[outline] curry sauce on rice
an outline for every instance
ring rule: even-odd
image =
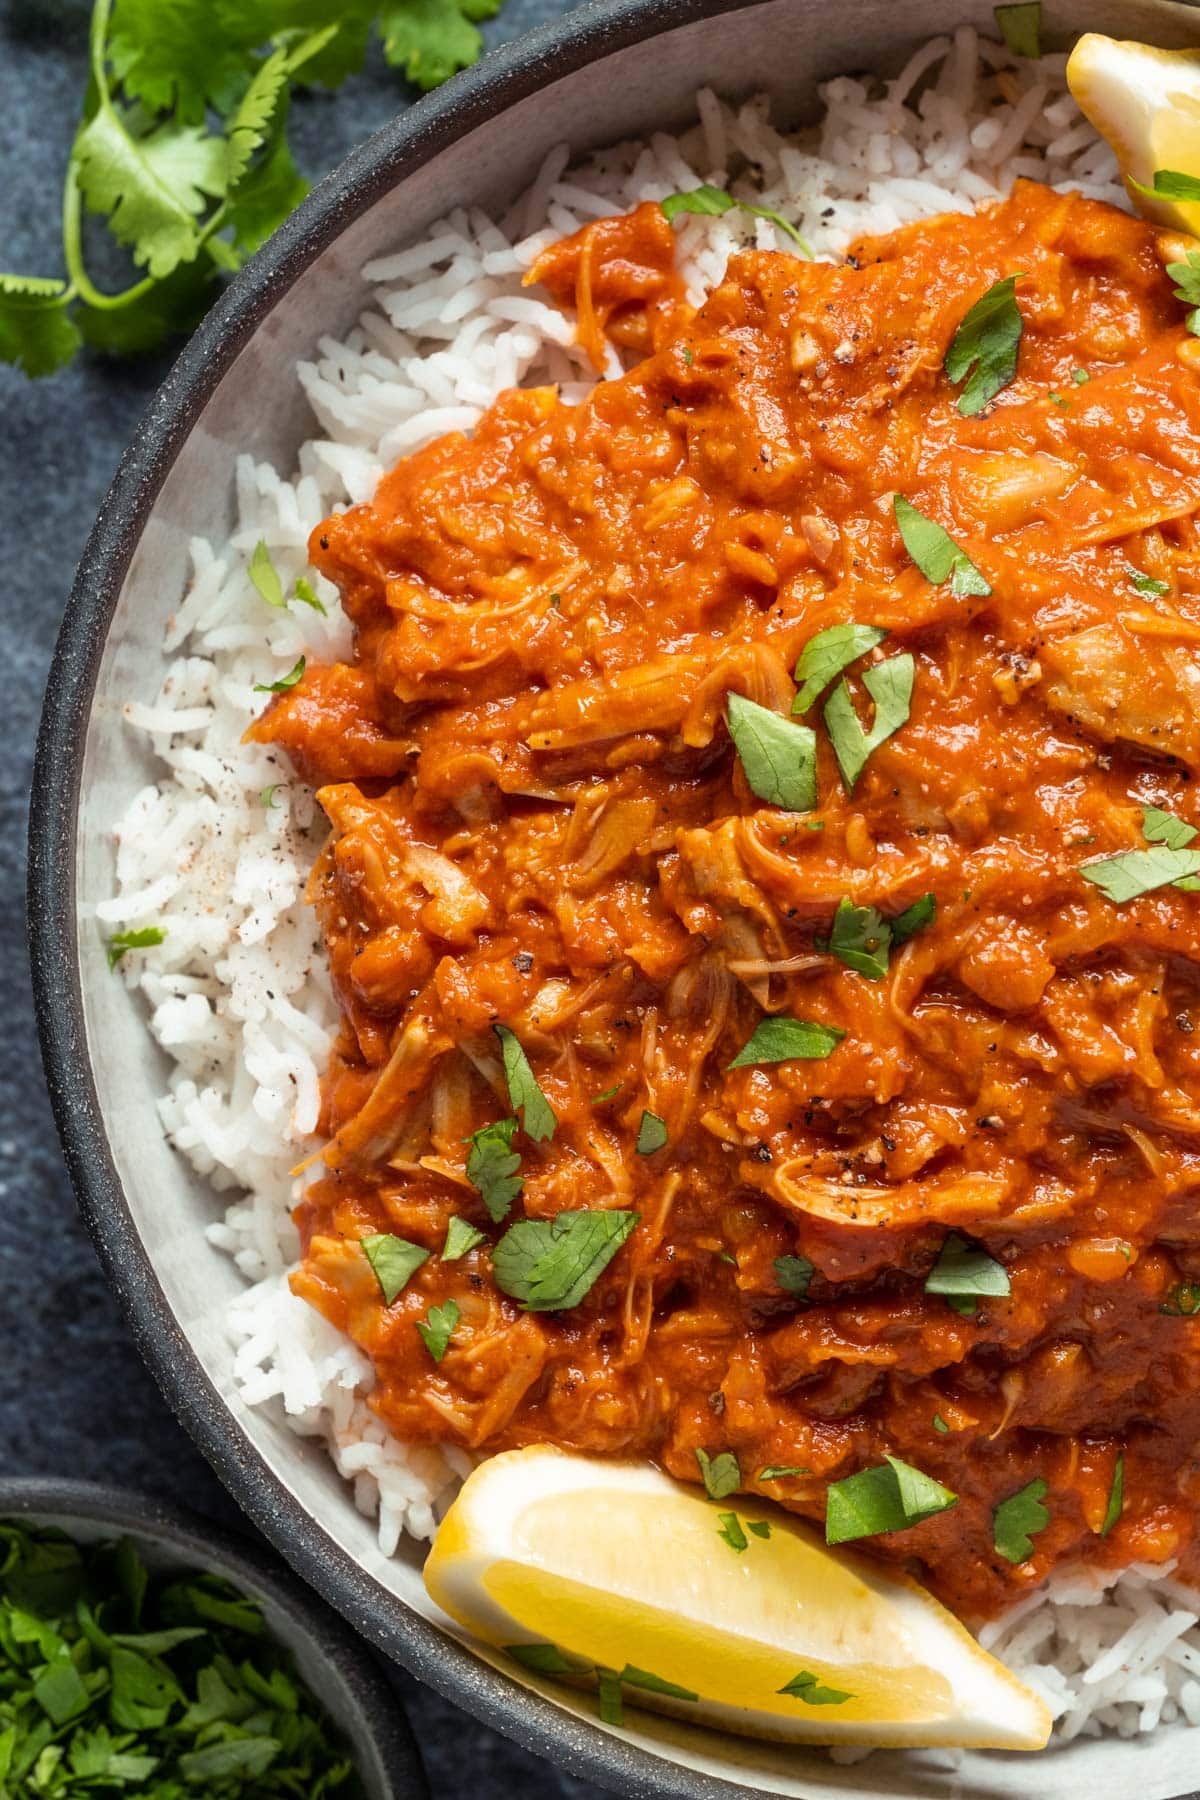
[[[713,1497],[776,1501],[862,1553],[911,1568],[1049,1705],[1060,1737],[1200,1719],[1197,1528],[1200,1284],[1196,1231],[1200,828],[1191,777],[1199,758],[1200,359],[1169,269],[1188,245],[1128,215],[1112,159],[1063,89],[1063,57],[1024,58],[965,29],[920,47],[895,81],[833,80],[818,129],[779,134],[760,99],[734,109],[702,93],[694,131],[547,167],[502,222],[463,210],[367,271],[379,297],[346,343],[325,342],[299,374],[323,435],[302,447],[295,482],[241,459],[238,534],[223,553],[199,544],[157,703],[129,705],[168,767],[122,822],[112,922],[162,918],[161,941],[124,959],[175,1066],[161,1114],[174,1144],[217,1184],[244,1190],[211,1234],[255,1284],[231,1311],[238,1392],[324,1439],[390,1553],[403,1530],[431,1537],[459,1479],[492,1451],[538,1445],[657,1467]]]
[[[1194,1561],[1200,1373],[1195,1336],[1199,932],[1190,774],[1200,754],[1194,647],[1200,639],[1200,399],[1192,350],[1153,229],[1109,206],[1022,181],[1002,206],[857,242],[839,265],[751,250],[694,311],[674,271],[672,228],[657,205],[589,225],[533,266],[579,312],[594,356],[601,324],[639,360],[575,407],[544,387],[502,395],[470,438],[454,433],[400,463],[370,502],[325,520],[309,547],[356,629],[353,661],[309,667],[252,728],[312,781],[333,829],[310,883],[344,1016],[321,1112],[326,1168],[300,1206],[304,1260],[291,1284],[372,1358],[372,1404],[396,1435],[486,1450],[545,1441],[593,1454],[653,1459],[685,1481],[731,1451],[743,1483],[816,1520],[889,1454],[932,1480],[929,1517],[865,1546],[911,1564],[960,1615],[990,1617],[1062,1562]]]

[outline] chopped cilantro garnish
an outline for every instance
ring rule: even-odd
[[[291,670],[285,675],[272,683],[255,684],[253,692],[276,693],[285,692],[296,686],[302,677],[306,667],[306,657],[302,654]]]
[[[188,1794],[211,1800],[285,1800],[363,1800],[364,1788],[316,1698],[303,1685],[290,1655],[269,1636],[257,1603],[213,1575],[147,1568],[131,1541],[79,1545],[51,1530],[31,1530],[16,1520],[0,1523],[0,1792],[14,1800],[138,1794],[144,1800],[181,1800]]]
[[[1077,385],[1085,385],[1090,379],[1090,375],[1088,369],[1081,367],[1077,367],[1072,372],[1071,379]]]
[[[811,260],[813,255],[812,249],[794,226],[776,211],[736,199],[725,190],[706,184],[694,189],[668,196],[660,202],[662,213],[669,222],[682,213],[703,216],[722,216],[732,210],[738,209],[770,222],[792,239],[805,257]]]
[[[1006,45],[1014,55],[1036,60],[1041,54],[1041,0],[1017,0],[1017,3],[997,5],[994,10],[997,26]]]
[[[164,928],[151,926],[116,933],[107,940],[106,951],[109,968],[114,969],[130,950],[154,947],[164,942],[167,934]]]
[[[367,1236],[360,1240],[361,1247],[375,1275],[386,1305],[391,1305],[416,1271],[427,1261],[430,1253],[420,1246],[393,1234],[381,1233]]]
[[[940,1413],[935,1412],[932,1419],[932,1423],[934,1430],[940,1434],[944,1435],[949,1433],[950,1427]]]
[[[690,1702],[699,1701],[698,1693],[628,1663],[620,1670],[618,1678],[622,1684]]]
[[[523,1177],[518,1173],[522,1158],[511,1148],[518,1121],[514,1118],[507,1118],[481,1128],[472,1135],[466,1166],[467,1177],[479,1192],[493,1221],[499,1223],[505,1218],[523,1188]]]
[[[979,1297],[1007,1297],[1011,1290],[1010,1278],[1005,1267],[981,1249],[968,1243],[959,1233],[951,1232],[945,1240],[935,1263],[923,1284],[926,1293],[944,1298],[957,1312],[970,1316],[977,1312]]]
[[[818,940],[818,947],[829,951],[851,969],[873,980],[880,980],[887,974],[888,956],[892,935],[890,926],[876,908],[855,906],[848,897],[843,897],[835,912],[829,939],[824,942]]]
[[[441,1255],[442,1261],[452,1261],[457,1260],[486,1241],[483,1233],[461,1216],[454,1215],[449,1220]]]
[[[993,1531],[995,1552],[1014,1565],[1025,1562],[1033,1553],[1032,1538],[1043,1530],[1050,1521],[1050,1512],[1041,1502],[1048,1489],[1045,1479],[1036,1478],[1024,1488],[999,1504],[993,1511]]]
[[[552,1140],[558,1120],[535,1077],[527,1056],[516,1036],[507,1026],[496,1024],[493,1029],[501,1045],[504,1070],[510,1101],[515,1111],[520,1112],[522,1125],[526,1135],[535,1141]]]
[[[804,1466],[788,1465],[768,1465],[758,1471],[757,1480],[762,1481],[770,1481],[810,1475],[812,1470]]]
[[[297,601],[326,616],[326,608],[307,579],[302,576],[297,578],[294,589],[294,596]]]
[[[728,697],[727,715],[729,730],[751,791],[768,804],[789,811],[806,812],[816,805],[816,739],[814,731],[731,691]]]
[[[1178,1283],[1168,1289],[1159,1308],[1160,1313],[1169,1316],[1179,1316],[1190,1317],[1200,1313],[1200,1284]]]
[[[928,892],[890,921],[893,947],[898,947],[934,921],[937,910],[936,896]]]
[[[538,1673],[551,1674],[570,1674],[584,1670],[590,1672],[592,1666],[580,1659],[569,1659],[556,1644],[548,1642],[505,1646],[506,1653],[526,1667]]]
[[[1083,878],[1096,887],[1114,904],[1121,905],[1162,887],[1177,884],[1200,874],[1200,851],[1188,848],[1172,848],[1163,843],[1144,850],[1126,851],[1082,865],[1079,872]]]
[[[951,594],[957,598],[973,596],[988,597],[992,591],[989,582],[965,552],[943,528],[925,515],[902,494],[896,493],[893,499],[894,514],[904,546],[916,567],[934,586],[950,581]]]
[[[1174,290],[1175,297],[1181,299],[1192,308],[1186,319],[1187,330],[1193,334],[1200,334],[1200,253],[1188,251],[1184,262],[1167,263],[1166,272],[1177,284]]]
[[[1130,584],[1136,591],[1160,597],[1170,592],[1170,585],[1128,564]]]
[[[722,1500],[740,1488],[742,1479],[738,1459],[733,1452],[725,1451],[712,1458],[702,1449],[696,1448],[695,1453],[707,1494],[714,1501]]]
[[[821,1060],[829,1056],[847,1033],[840,1029],[783,1015],[773,1015],[761,1020],[747,1042],[728,1067],[732,1069],[752,1065],[773,1063],[796,1059]]]
[[[667,1126],[661,1118],[644,1109],[641,1118],[636,1145],[637,1154],[645,1156],[651,1155],[660,1150],[667,1144],[668,1138]]]
[[[1107,1537],[1120,1518],[1123,1508],[1124,1472],[1124,1451],[1120,1451],[1117,1457],[1104,1516],[1099,1532],[1100,1537]]]
[[[769,1521],[763,1520],[746,1520],[746,1529],[752,1534],[763,1540],[769,1539],[771,1535],[771,1527]]]
[[[454,1299],[449,1299],[440,1307],[431,1305],[424,1322],[418,1322],[416,1328],[434,1362],[439,1364],[443,1359],[454,1330],[460,1319],[460,1309]]]
[[[561,1211],[553,1220],[523,1219],[510,1226],[493,1250],[493,1268],[497,1285],[531,1312],[571,1309],[583,1299],[637,1225],[640,1215],[631,1211],[578,1211]]]
[[[1146,805],[1142,809],[1142,822],[1143,834],[1149,842],[1161,842],[1171,849],[1184,849],[1197,837],[1197,828],[1158,807]]]
[[[906,722],[909,716],[914,675],[914,660],[911,653],[904,653],[867,668],[863,673],[862,681],[875,706],[875,716],[870,732],[864,730],[857,716],[846,680],[842,679],[825,703],[823,715],[846,791],[851,795],[868,758]]]
[[[1148,186],[1129,177],[1129,185],[1139,192],[1154,198],[1180,200],[1187,202],[1200,202],[1200,178],[1185,172],[1167,169],[1158,169],[1154,171],[1152,184]],[[1173,269],[1168,266],[1168,272],[1173,274]]]
[[[907,1529],[957,1504],[957,1496],[933,1478],[889,1455],[883,1464],[868,1468],[828,1487],[826,1499],[826,1540],[829,1545]]]
[[[595,1105],[600,1105],[614,1098],[621,1090],[624,1084],[620,1082],[592,1097],[590,1104]]]
[[[813,1706],[841,1704],[855,1697],[852,1693],[822,1685],[817,1677],[806,1671],[801,1671],[777,1691],[801,1700],[806,1705]]]
[[[617,1727],[624,1726],[623,1702],[619,1677],[614,1671],[599,1667],[596,1672],[597,1676],[599,1700],[599,1716],[604,1723]]]
[[[740,1554],[748,1549],[748,1539],[735,1512],[722,1512],[717,1515],[720,1522],[718,1530],[718,1534],[730,1548]]]
[[[251,582],[265,602],[273,608],[283,609],[286,605],[281,578],[273,563],[265,540],[259,539],[250,559],[247,572]]]
[[[944,360],[945,373],[954,385],[966,381],[956,405],[963,417],[978,414],[1014,378],[1024,322],[1014,293],[1019,274],[1012,274],[996,282],[968,311],[951,342]]]
[[[275,783],[263,788],[259,796],[261,805],[268,810],[273,809],[277,804],[274,797],[281,784]]]
[[[849,666],[884,640],[888,633],[883,628],[855,623],[848,623],[827,628],[806,642],[795,669],[795,679],[801,686],[792,707],[793,715],[806,713],[833,680]]]
[[[773,1269],[780,1286],[784,1292],[803,1299],[807,1294],[815,1266],[806,1258],[794,1255],[786,1255],[774,1258]]]

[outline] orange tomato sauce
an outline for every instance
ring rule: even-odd
[[[936,219],[860,245],[838,266],[745,252],[697,313],[685,307],[658,210],[600,222],[545,255],[539,274],[563,303],[579,300],[582,339],[598,360],[606,328],[635,365],[572,408],[547,389],[505,393],[470,437],[452,434],[399,464],[367,504],[327,520],[312,538],[313,562],[339,585],[356,632],[353,664],[310,669],[254,726],[317,785],[332,831],[311,883],[345,1020],[324,1088],[325,1169],[299,1209],[305,1256],[293,1287],[364,1349],[378,1372],[371,1403],[399,1437],[490,1450],[545,1440],[586,1454],[645,1459],[696,1482],[696,1450],[737,1455],[743,1484],[819,1522],[828,1485],[895,1454],[953,1490],[955,1506],[861,1548],[912,1564],[963,1617],[992,1615],[1063,1561],[1181,1560],[1199,1576],[1200,1327],[1178,1285],[1200,1280],[1200,896],[1169,886],[1117,907],[1079,872],[1088,859],[1143,847],[1142,806],[1200,822],[1191,779],[1200,757],[1200,398],[1193,351],[1152,229],[1103,205],[1023,183],[992,212]],[[788,715],[798,656],[817,632],[851,620],[889,634],[848,677],[860,719],[871,721],[863,670],[903,651],[915,658],[910,714],[846,793],[817,705],[817,808],[806,816],[766,804],[752,792],[725,723],[730,693]],[[639,1224],[579,1305],[527,1312],[494,1281],[490,1250],[512,1220],[599,1209],[636,1210]],[[512,1114],[493,1025],[514,1031],[558,1120],[552,1139],[513,1138],[525,1184],[508,1220],[494,1224],[465,1172],[471,1134]],[[942,360],[969,307],[996,281],[1016,272],[1024,330],[1016,376],[979,416],[962,417]],[[893,916],[930,892],[938,912],[873,981],[823,949],[841,899]],[[892,516],[898,491],[953,535],[993,590],[963,597],[913,566]],[[951,1231],[1004,1265],[1011,1291],[964,1315],[923,1285]],[[729,1068],[762,1017],[780,1013],[845,1032],[827,1058]],[[994,1549],[994,1507],[1039,1478],[1051,1518],[1019,1565]],[[389,1306],[358,1240],[394,1233],[432,1253]],[[451,1297],[461,1314],[440,1363],[415,1328]],[[485,1235],[461,1260],[438,1255],[454,1214]],[[777,1258],[811,1262],[808,1296],[783,1291]],[[636,1153],[643,1110],[665,1121],[665,1148]],[[1124,1454],[1124,1510],[1101,1536],[1118,1456]]]

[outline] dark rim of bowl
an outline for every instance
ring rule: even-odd
[[[700,19],[750,9],[762,0],[590,0],[575,11],[502,47],[379,131],[330,174],[232,282],[183,350],[137,428],[86,544],[57,641],[47,685],[32,781],[28,881],[31,962],[39,1035],[55,1120],[80,1209],[139,1349],[171,1406],[235,1498],[295,1570],[377,1647],[479,1719],[563,1768],[637,1800],[737,1800],[748,1787],[681,1766],[593,1725],[495,1668],[385,1590],[308,1515],[239,1428],[179,1327],[135,1227],[112,1156],[88,1056],[76,932],[75,851],[82,754],[98,668],[112,616],[141,531],[181,447],[219,381],[283,293],[350,222],[460,136],[592,61]]]
[[[198,1570],[221,1574],[249,1593],[265,1595],[339,1674],[355,1711],[354,1729],[373,1743],[381,1773],[394,1800],[428,1800],[429,1790],[409,1720],[375,1657],[338,1618],[261,1548],[177,1507],[136,1491],[80,1481],[37,1476],[25,1478],[0,1477],[0,1519],[49,1518],[58,1521],[95,1523],[118,1535],[156,1541],[184,1554]]]

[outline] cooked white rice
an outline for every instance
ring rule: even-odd
[[[325,339],[297,372],[321,432],[304,445],[291,478],[242,457],[237,468],[237,529],[228,545],[193,544],[194,578],[166,634],[167,670],[156,698],[127,704],[129,726],[151,738],[164,774],[139,794],[116,830],[118,895],[95,909],[105,931],[159,922],[168,932],[162,947],[124,960],[124,980],[144,996],[153,1033],[174,1064],[159,1110],[169,1140],[233,1203],[209,1229],[210,1242],[233,1257],[249,1285],[230,1311],[237,1384],[249,1404],[279,1406],[296,1432],[322,1437],[390,1555],[404,1532],[428,1538],[469,1461],[460,1451],[407,1447],[388,1433],[365,1403],[373,1371],[354,1346],[287,1290],[286,1272],[297,1253],[290,1168],[309,1148],[318,1113],[318,1084],[335,1028],[335,1009],[304,882],[323,829],[311,794],[276,751],[238,741],[258,702],[253,685],[286,673],[302,652],[329,659],[349,647],[334,589],[306,569],[307,534],[330,509],[369,498],[384,467],[448,430],[469,428],[504,387],[556,381],[569,401],[585,395],[594,379],[563,315],[521,284],[540,248],[592,218],[709,181],[780,212],[822,256],[839,256],[853,237],[999,198],[1020,175],[1123,204],[1114,162],[1065,93],[1063,57],[1024,62],[966,28],[926,44],[886,88],[847,78],[826,84],[823,125],[798,135],[779,135],[760,100],[732,109],[707,90],[698,96],[699,126],[678,138],[662,134],[569,168],[566,147],[551,154],[533,186],[502,221],[459,209],[418,243],[367,266],[375,302],[344,343]],[[1081,1575],[1026,1599],[982,1640],[1046,1698],[1063,1737],[1112,1729],[1126,1737],[1177,1719],[1200,1724],[1200,1634],[1194,1600],[1160,1570],[1132,1568],[1113,1587]],[[769,222],[737,213],[680,220],[677,238],[692,300],[700,302],[737,246],[790,247]],[[269,610],[248,580],[247,559],[263,538],[286,586],[307,572],[329,612]]]

